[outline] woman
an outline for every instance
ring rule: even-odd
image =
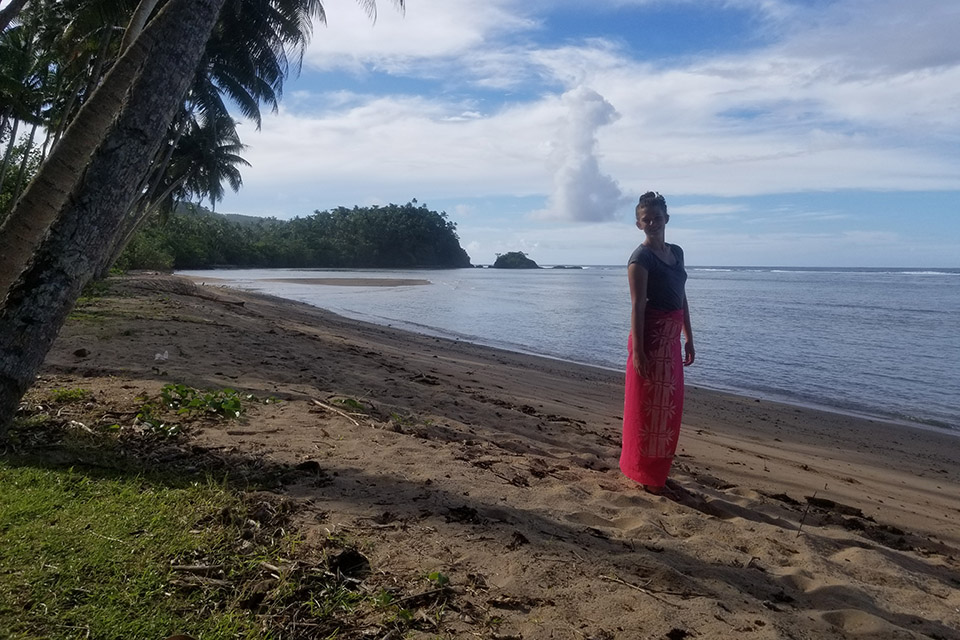
[[[694,363],[695,353],[689,311],[685,291],[686,275],[682,248],[665,243],[664,231],[669,219],[665,199],[659,193],[649,192],[640,197],[636,210],[636,226],[646,235],[643,243],[633,252],[628,263],[628,273],[632,303],[630,337],[628,341],[629,358],[626,374],[622,452],[619,466],[623,473],[642,485],[646,491],[658,495],[663,492],[678,442],[684,395],[683,367]],[[681,331],[685,337],[683,356],[680,347]]]

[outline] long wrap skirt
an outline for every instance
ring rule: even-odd
[[[644,348],[649,364],[648,378],[642,378],[634,368],[632,360],[632,335],[628,340],[628,356],[626,372],[622,448],[620,467],[624,474],[639,483],[655,487],[664,486],[671,467],[678,441],[682,415],[684,392],[684,378],[680,336],[683,324],[683,310],[665,311],[647,308],[644,322]]]

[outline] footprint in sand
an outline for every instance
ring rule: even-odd
[[[590,527],[596,527],[613,528],[616,526],[613,521],[608,520],[590,512],[582,511],[565,515],[564,519],[569,522]]]
[[[823,612],[815,616],[834,627],[838,628],[851,635],[866,638],[891,638],[906,637],[909,631],[878,616],[856,609],[838,609]],[[921,624],[926,621],[910,615],[911,631],[921,631],[915,624]],[[946,637],[937,632],[933,637]]]

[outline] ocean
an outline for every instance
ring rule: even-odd
[[[960,269],[688,267],[687,291],[697,349],[697,362],[685,370],[688,384],[896,421],[960,430]],[[305,302],[354,319],[511,350],[620,370],[624,369],[629,325],[629,293],[625,266],[594,266],[577,269],[507,270],[482,269],[389,271],[297,270],[212,270],[179,272],[185,275],[224,280],[223,284]],[[431,284],[392,287],[330,286],[266,281],[270,278],[321,278],[408,278],[429,280]]]

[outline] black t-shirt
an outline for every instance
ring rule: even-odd
[[[676,259],[675,265],[668,265],[659,258],[654,252],[644,245],[638,246],[629,259],[628,265],[635,263],[647,270],[648,274],[647,287],[647,304],[654,308],[665,311],[682,310],[685,293],[684,287],[687,276],[684,266],[684,258],[682,249],[678,245],[667,244]]]

